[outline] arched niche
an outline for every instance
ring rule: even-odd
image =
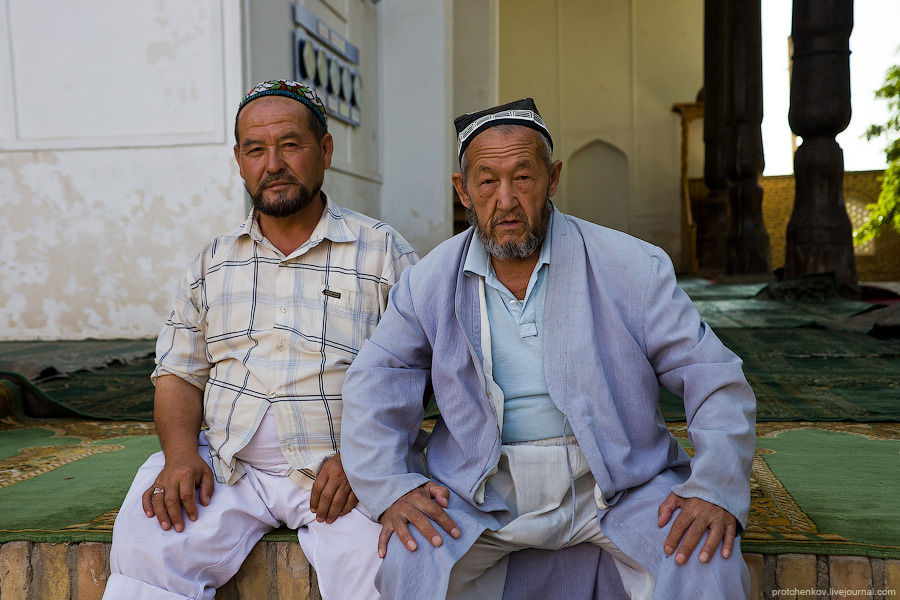
[[[630,201],[629,170],[627,157],[619,148],[600,140],[595,140],[582,147],[574,153],[569,161],[568,169],[567,204],[568,212],[578,217],[618,230],[627,231],[629,227]]]

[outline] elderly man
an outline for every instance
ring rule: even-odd
[[[613,556],[625,590],[632,599],[746,598],[750,578],[739,551],[738,529],[745,524],[749,506],[749,477],[754,445],[755,399],[742,373],[741,360],[723,346],[677,286],[671,262],[661,249],[632,237],[558,212],[550,202],[559,182],[562,163],[551,161],[552,139],[532,100],[526,99],[457,118],[459,169],[452,181],[474,227],[439,246],[394,285],[387,312],[349,371],[345,383],[344,464],[354,490],[382,526],[378,552],[385,558],[376,583],[385,598],[500,598],[508,553],[523,548],[559,549],[588,541]],[[658,408],[659,384],[683,396],[694,455],[691,460],[667,429]],[[423,414],[420,397],[431,381],[441,413],[422,460],[412,449]]]
[[[157,342],[155,419],[163,452],[153,455],[140,469],[115,522],[110,574],[105,599],[214,598],[215,589],[231,579],[257,541],[268,531],[280,525],[296,528],[303,551],[317,571],[323,599],[375,599],[376,545],[380,529],[361,510],[343,472],[340,454],[342,409],[341,392],[345,371],[385,310],[389,290],[405,267],[416,261],[414,250],[397,232],[380,222],[339,206],[320,189],[334,149],[323,104],[315,93],[302,83],[280,80],[258,84],[242,99],[236,117],[234,154],[254,208],[240,228],[211,242],[194,258],[176,291],[174,308]]]

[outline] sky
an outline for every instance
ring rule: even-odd
[[[847,129],[836,137],[844,152],[845,171],[856,171],[882,169],[886,167],[884,152],[886,142],[883,137],[867,141],[862,136],[869,125],[886,121],[888,114],[886,101],[874,98],[874,91],[882,86],[887,68],[900,62],[900,0],[855,0],[854,5],[854,25],[850,40],[850,63],[852,119]],[[788,0],[762,0],[762,33],[764,114],[762,129],[766,167],[763,175],[780,175],[793,173],[792,139],[788,121],[789,98],[788,43],[791,27],[791,15],[792,3]]]

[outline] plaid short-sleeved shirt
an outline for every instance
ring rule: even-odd
[[[337,205],[327,198],[323,215],[307,242],[286,257],[263,237],[253,212],[236,232],[215,239],[193,261],[176,291],[174,307],[159,337],[153,382],[161,375],[173,374],[204,390],[203,411],[214,471],[219,482],[233,483],[243,475],[243,467],[233,456],[251,440],[266,410],[271,406],[278,424],[280,448],[291,467],[290,478],[309,488],[322,461],[340,449],[341,393],[345,372],[385,310],[390,287],[398,280],[403,269],[418,260],[413,248],[394,230],[383,223]]]

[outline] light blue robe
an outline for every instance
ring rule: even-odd
[[[725,561],[717,551],[708,565],[700,564],[697,549],[686,566],[679,566],[661,549],[669,527],[657,527],[657,507],[672,492],[684,497],[698,497],[727,509],[743,528],[749,509],[749,480],[755,441],[755,398],[743,375],[740,358],[724,347],[677,284],[670,259],[661,249],[633,237],[554,211],[550,275],[545,308],[544,369],[551,399],[567,417],[608,507],[597,511],[602,530],[617,546],[651,572],[656,582],[655,599],[746,598],[750,580],[736,543],[734,555]],[[444,534],[444,545],[435,549],[411,526],[420,548],[411,554],[393,537],[376,583],[386,599],[443,598],[451,567],[485,528],[499,529],[511,518],[506,506],[488,484],[483,504],[475,502],[476,491],[498,462],[501,442],[497,422],[485,392],[480,345],[480,322],[477,277],[462,272],[472,229],[441,244],[415,266],[407,269],[391,291],[388,310],[350,368],[343,388],[342,461],[356,494],[372,515],[381,515],[396,499],[431,479],[451,489],[449,513],[463,531],[459,540]],[[658,408],[659,384],[684,398],[689,438],[696,452],[692,461],[668,431]],[[414,447],[423,415],[422,393],[430,381],[442,415],[427,443],[427,466]]]

